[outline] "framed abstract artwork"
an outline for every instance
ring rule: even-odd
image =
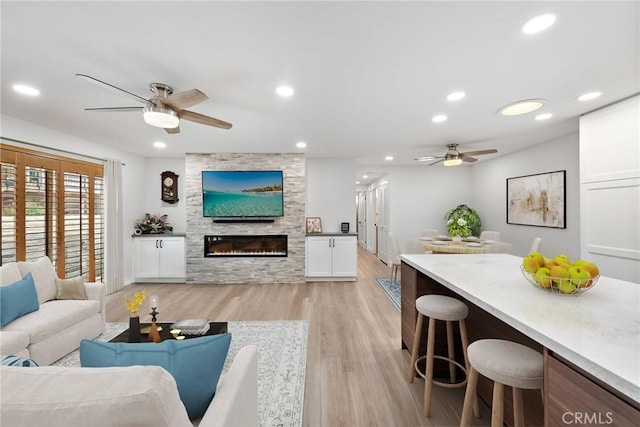
[[[566,229],[566,181],[566,170],[557,171],[510,178],[506,179],[507,209],[507,224],[513,224]]]
[[[306,234],[322,233],[322,227],[321,218],[319,217],[307,217],[306,220]]]

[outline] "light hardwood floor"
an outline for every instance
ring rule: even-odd
[[[434,387],[430,418],[422,417],[423,380],[418,378],[410,385],[406,379],[409,357],[408,351],[401,349],[400,313],[375,282],[375,277],[389,277],[391,269],[368,252],[359,248],[358,261],[358,280],[354,282],[320,282],[272,285],[197,285],[175,284],[134,284],[107,297],[107,322],[127,322],[128,316],[123,299],[132,295],[134,291],[146,288],[148,294],[158,294],[160,303],[159,320],[169,321],[184,318],[208,318],[214,321],[237,320],[308,320],[309,331],[304,408],[304,426],[314,427],[319,426],[337,427],[342,426],[457,426],[462,408],[464,389],[446,389]],[[482,407],[482,418],[472,421],[478,425],[490,425],[490,416],[487,409]],[[143,316],[142,321],[150,321]]]

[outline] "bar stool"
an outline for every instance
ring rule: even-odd
[[[519,427],[524,426],[524,420],[522,396],[522,389],[538,389],[542,390],[544,373],[542,354],[526,346],[508,341],[496,339],[483,339],[472,343],[468,348],[468,356],[471,367],[468,376],[468,380],[460,427],[470,426],[472,403],[476,401],[476,389],[478,378],[478,373],[494,381],[491,426],[503,426],[503,412],[504,384],[513,388],[514,426]]]
[[[430,411],[431,390],[433,384],[447,388],[456,388],[463,387],[467,382],[467,378],[460,382],[456,382],[456,365],[467,375],[469,366],[467,352],[468,340],[465,320],[468,314],[468,307],[462,302],[456,299],[441,295],[425,295],[416,299],[416,307],[418,315],[412,350],[408,376],[408,380],[412,384],[416,373],[425,379],[425,388],[423,408],[424,417],[429,417]],[[437,320],[446,321],[448,357],[435,355],[435,329]],[[434,359],[449,361],[450,384],[433,380]],[[465,366],[458,363],[455,359],[452,321],[458,321],[459,323]],[[428,329],[427,354],[418,358],[424,318],[429,317]],[[418,367],[418,363],[426,358],[426,371],[422,373]],[[478,416],[479,412],[476,399],[473,403],[474,413]]]

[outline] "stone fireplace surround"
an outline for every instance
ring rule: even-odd
[[[196,154],[188,153],[185,159],[185,186],[187,209],[186,255],[187,259],[187,284],[246,284],[269,283],[305,283],[305,217],[306,189],[305,174],[306,162],[303,154],[222,153],[218,154]],[[273,223],[215,223],[212,218],[205,218],[202,214],[202,193],[201,174],[202,170],[282,170],[284,182],[284,216],[275,218]],[[269,235],[287,235],[287,257],[268,256],[262,257],[203,257],[203,240],[205,235],[228,236]]]

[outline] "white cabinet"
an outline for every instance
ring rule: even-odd
[[[152,235],[154,236],[142,236],[134,238],[134,277],[135,281],[169,281],[171,282],[182,281],[186,280],[185,238],[180,236]]]
[[[357,275],[357,235],[324,235],[322,236],[308,236],[306,240],[306,272],[307,280],[330,280],[337,277],[341,280],[355,280]]]

